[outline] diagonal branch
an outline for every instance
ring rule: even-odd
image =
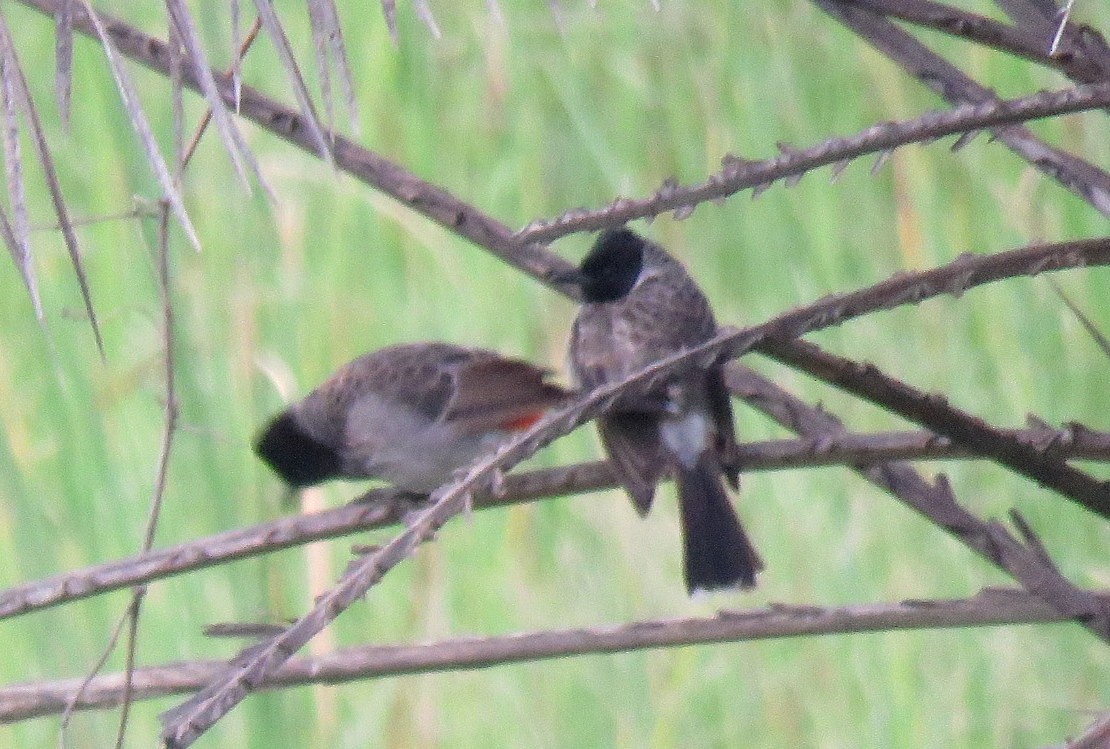
[[[574,210],[555,218],[534,221],[518,233],[517,240],[522,244],[550,242],[572,233],[597,230],[641,218],[654,217],[669,210],[686,211],[705,201],[723,199],[750,187],[756,195],[777,180],[797,178],[819,167],[832,165],[836,175],[852,160],[868,154],[888,154],[892,149],[912,143],[1073,112],[1104,107],[1110,102],[1110,83],[1104,82],[1053,92],[1043,92],[1012,100],[979,100],[944,111],[935,111],[906,121],[876,124],[853,136],[830,139],[806,149],[787,149],[771,159],[751,161],[729,156],[722,159],[722,170],[697,184],[681,188],[669,182],[652,196],[640,199],[618,198],[606,207],[596,210]]]
[[[1050,44],[1030,29],[1003,23],[931,0],[847,0],[852,4],[881,15],[945,33],[1060,70],[1076,82],[1094,82],[1106,79],[1109,71],[1104,68],[1105,61],[1080,39],[1070,39],[1067,46],[1052,53]]]
[[[952,104],[977,103],[997,100],[993,92],[977,83],[953,65],[934,53],[909,34],[883,18],[854,5],[850,0],[811,0],[821,9],[854,32]],[[1083,199],[1104,215],[1110,216],[1110,174],[1078,157],[1047,145],[1020,125],[992,128],[992,133],[1013,151],[1041,171]]]
[[[872,364],[858,362],[831,354],[812,343],[799,340],[769,340],[759,347],[761,353],[893,412],[986,456],[1015,472],[1059,493],[1105,519],[1110,520],[1110,483],[1099,480],[1069,465],[1064,459],[1024,442],[949,404],[943,397],[925,393],[886,375]]]
[[[1103,641],[1110,642],[1110,607],[1071,584],[1050,564],[1045,564],[1038,544],[1019,541],[998,522],[981,520],[958,504],[945,477],[941,474],[932,484],[904,462],[858,465],[855,470],[869,482],[889,492],[1021,583],[1027,590],[1046,601],[1058,611],[1071,617]],[[844,428],[838,419],[795,398],[770,381],[743,367],[732,365],[725,372],[729,388],[781,424],[798,433],[814,437],[841,432]]]
[[[398,524],[413,507],[411,500],[388,490],[374,489],[350,504],[306,515],[297,515],[196,539],[135,556],[70,571],[0,591],[0,619],[10,618],[117,590],[321,540],[328,540]],[[841,433],[811,438],[774,440],[740,445],[734,461],[746,472],[805,468],[817,466],[870,464],[899,460],[950,460],[982,457],[944,437],[925,431],[868,434]],[[472,509],[481,510],[616,487],[616,483],[607,462],[590,462],[556,468],[509,474],[497,495],[486,491],[475,496]],[[1110,434],[1071,423],[1058,431],[1041,424],[1024,430],[1003,430],[1003,433],[1037,449],[1065,458],[1110,462]]]
[[[553,273],[570,267],[568,263],[537,248],[519,248],[509,228],[441,188],[422,180],[395,163],[338,134],[328,134],[328,140],[336,167],[366,184],[394,198],[402,204],[493,253],[507,263],[566,293],[569,287],[557,285],[551,278]],[[252,87],[241,85],[237,88],[235,77],[212,71],[220,97],[243,117],[312,155],[319,156],[319,147],[308,123],[299,112],[268,97]],[[104,13],[96,13],[120,53],[165,76],[170,76],[171,54],[165,42]],[[86,36],[97,36],[94,25],[85,7],[73,7],[72,29]],[[18,0],[23,4],[53,18],[69,0]],[[201,92],[201,86],[191,65],[182,72],[182,83],[194,91]]]
[[[1078,736],[1068,741],[1061,749],[1104,749],[1110,745],[1110,712],[1106,712],[1101,715]]]
[[[310,684],[333,684],[390,676],[478,668],[588,654],[625,652],[643,649],[847,633],[1061,622],[1068,620],[1031,594],[1017,589],[992,588],[966,599],[922,600],[828,607],[773,604],[767,608],[720,612],[715,616],[633,622],[623,625],[529,632],[501,636],[457,638],[415,645],[348,647],[320,657],[289,659],[262,688],[275,689]],[[134,673],[133,698],[150,699],[195,691],[220,672],[225,663],[208,660],[141,668]],[[11,685],[0,689],[0,724],[53,714],[74,698],[74,679]],[[96,678],[81,694],[77,709],[111,708],[122,699],[121,674],[110,674]],[[1110,593],[1095,593],[1110,606]]]

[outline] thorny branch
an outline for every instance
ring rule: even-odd
[[[884,374],[873,365],[863,364],[828,353],[811,343],[798,340],[768,340],[758,348],[762,353],[906,418],[994,460],[1007,468],[1065,496],[1105,519],[1110,520],[1110,484],[1069,465],[1063,458],[1007,435],[983,421],[948,404],[943,397],[922,392]]]
[[[486,250],[568,296],[575,296],[575,289],[551,281],[553,273],[566,270],[568,263],[544,250],[538,243],[576,231],[598,228],[679,208],[689,208],[705,200],[764,185],[826,165],[840,165],[867,153],[883,154],[900,145],[989,126],[1108,105],[1106,84],[1035,95],[1011,102],[977,99],[966,108],[934,113],[903,123],[878,124],[852,138],[834,139],[806,150],[791,150],[767,161],[752,162],[726,156],[723,170],[698,187],[682,188],[668,185],[655,197],[637,201],[623,199],[599,212],[573,212],[553,222],[537,222],[517,236],[503,224],[439,188],[418,178],[392,162],[339,135],[332,135],[335,166]],[[318,148],[297,112],[246,86],[242,86],[239,114],[313,155]],[[98,13],[120,52],[156,71],[169,76],[170,57],[166,43],[118,20]],[[212,72],[223,100],[234,107],[236,88],[232,77]],[[96,34],[84,8],[74,8],[73,29],[87,35]],[[64,0],[19,0],[23,3],[53,17]],[[183,70],[183,82],[194,90],[200,90],[191,70]],[[1056,179],[1069,173],[1062,169]]]
[[[1031,537],[1024,543],[1015,538],[998,522],[980,520],[958,503],[945,476],[940,475],[930,483],[908,464],[895,463],[863,464],[856,467],[856,472],[874,485],[886,490],[1017,580],[1029,591],[1046,601],[1057,610],[1072,617],[1103,641],[1110,642],[1110,607],[1075,587],[1044,559],[1039,541]],[[818,438],[843,431],[843,425],[832,415],[808,405],[747,368],[734,365],[728,368],[726,376],[729,388],[782,425],[800,434]],[[1022,522],[1020,526],[1025,531],[1029,527]]]
[[[956,67],[931,51],[912,36],[885,19],[844,0],[812,0],[818,7],[856,33],[862,38],[953,105],[997,101],[993,92],[977,83]],[[994,136],[1027,162],[1077,195],[1104,215],[1110,216],[1110,174],[1103,170],[1071,154],[1047,145],[1020,125],[990,128]]]
[[[1110,99],[1110,83],[1104,82],[1007,101],[992,100],[963,105],[947,111],[930,112],[920,117],[897,123],[879,123],[854,136],[830,139],[806,149],[783,148],[782,153],[770,159],[753,161],[727,154],[722,160],[722,169],[699,184],[683,187],[669,181],[652,196],[639,199],[619,197],[607,206],[597,210],[576,209],[553,219],[538,219],[517,233],[517,240],[522,244],[550,242],[576,232],[593,231],[641,218],[651,218],[673,209],[676,218],[685,218],[700,203],[726,198],[746,189],[753,189],[753,198],[780,179],[790,183],[816,168],[832,165],[834,178],[853,160],[869,154],[880,154],[874,168],[880,167],[895,148],[917,142],[1071,112],[1104,107]]]
[[[990,588],[966,599],[922,600],[829,607],[806,605],[774,604],[764,609],[722,610],[716,616],[644,621],[618,625],[521,633],[503,636],[458,638],[416,645],[348,647],[319,657],[289,659],[262,688],[276,689],[309,684],[335,684],[382,677],[501,665],[585,654],[623,652],[642,649],[844,633],[1061,622],[1068,620],[1032,594],[1016,589]],[[212,660],[169,664],[135,670],[132,694],[138,700],[194,692],[219,674],[226,663]],[[12,685],[0,688],[0,724],[53,714],[74,698],[75,679]],[[98,677],[84,689],[76,704],[79,709],[109,708],[119,704],[122,695],[121,674],[110,674]],[[1109,606],[1110,594],[1097,593]]]
[[[549,279],[553,270],[567,270],[569,264],[554,257],[533,248],[519,248],[509,228],[442,189],[418,178],[398,165],[338,134],[329,136],[332,157],[337,168],[397,200],[402,204],[493,253],[508,264],[566,292],[570,287],[559,287]],[[221,98],[241,116],[314,156],[319,156],[318,143],[312,136],[307,123],[299,112],[276,101],[247,85],[236,86],[236,80],[217,71],[211,71]],[[170,76],[171,56],[167,43],[104,13],[96,13],[120,53],[165,76]],[[72,28],[79,33],[96,38],[95,26],[84,7],[73,7]],[[53,18],[67,0],[18,0],[23,4]],[[182,83],[193,91],[203,92],[192,65],[181,71]]]
[[[852,4],[879,14],[949,34],[1060,70],[1073,80],[1081,83],[1105,80],[1110,76],[1110,57],[1105,42],[1090,30],[1067,34],[1065,44],[1053,52],[1043,33],[1034,33],[1032,29],[1003,23],[931,0],[847,0]]]
[[[9,618],[133,586],[321,540],[336,538],[398,524],[412,508],[412,500],[385,489],[375,489],[350,504],[316,513],[291,516],[169,546],[148,553],[67,572],[0,591],[0,619]],[[786,439],[740,445],[735,461],[747,472],[908,460],[945,460],[983,457],[929,431],[874,434],[837,433],[816,438]],[[616,487],[612,473],[605,462],[593,462],[506,475],[502,493],[478,493],[472,503],[476,511],[543,499],[589,492]],[[1110,433],[1094,431],[1075,423],[1058,430],[1040,423],[1023,430],[1001,430],[1004,435],[1061,458],[1110,462]]]

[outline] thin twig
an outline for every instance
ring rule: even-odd
[[[225,76],[232,76],[256,39],[262,24],[261,17],[256,17],[251,27],[236,51],[235,58],[229,69],[225,72]],[[195,152],[203,135],[212,119],[213,113],[211,108],[207,108],[196,128],[188,145],[184,150],[181,161],[182,169],[187,166]]]
[[[140,554],[147,554],[152,548],[164,498],[171,452],[179,416],[179,408],[176,389],[174,346],[174,319],[170,281],[169,238],[169,205],[163,200],[158,226],[157,266],[162,309],[165,390],[162,440],[156,468],[153,494]],[[131,679],[134,671],[139,617],[147,586],[139,586],[134,589],[128,627],[124,691],[115,749],[122,749],[130,709]]]
[[[1110,519],[1110,484],[1069,465],[1060,457],[1010,436],[982,420],[951,405],[942,397],[923,392],[886,375],[872,364],[858,362],[828,353],[814,344],[799,340],[767,340],[758,347],[761,353],[910,420],[988,457],[1014,472],[1058,493],[1106,519]]]
[[[1016,579],[1029,591],[1046,601],[1063,614],[1068,615],[1105,642],[1110,642],[1110,607],[1077,588],[1041,559],[1043,550],[1033,549],[1016,539],[1000,523],[980,520],[958,503],[945,476],[941,475],[930,483],[907,464],[895,462],[856,466],[856,472],[871,483],[887,491],[990,562]],[[841,432],[844,426],[834,416],[813,407],[785,392],[774,383],[744,367],[732,364],[725,370],[729,388],[776,421],[795,432],[816,438]]]
[[[1046,278],[1051,288],[1075,316],[1083,327],[1106,356],[1110,358],[1110,339],[1095,324],[1090,318],[1063,290],[1052,278]]]
[[[1067,619],[1029,593],[1016,589],[991,588],[965,599],[921,600],[828,607],[808,605],[773,604],[766,608],[722,611],[715,616],[642,621],[618,625],[529,632],[501,636],[457,638],[414,645],[376,645],[344,648],[320,657],[289,659],[262,688],[279,689],[309,684],[335,684],[391,676],[489,667],[563,657],[715,643],[732,643],[793,637],[852,633],[1063,622]],[[221,661],[206,660],[143,668],[135,671],[134,698],[151,699],[197,691],[226,665]],[[53,714],[72,698],[74,679],[0,686],[0,724]],[[109,709],[121,700],[121,674],[109,674],[99,677],[83,691],[77,709]],[[1110,603],[1110,594],[1099,592],[1102,599]]]
[[[551,241],[575,232],[593,231],[637,219],[655,217],[671,209],[687,215],[692,208],[706,201],[726,198],[746,189],[753,189],[753,197],[778,180],[795,179],[819,167],[832,165],[836,175],[852,160],[868,154],[887,154],[894,149],[908,144],[1056,115],[1107,106],[1110,102],[1110,83],[1104,82],[1053,92],[1043,92],[1007,101],[991,100],[965,104],[946,111],[935,111],[906,121],[876,124],[852,136],[829,139],[806,149],[789,148],[771,159],[754,161],[728,156],[722,159],[722,170],[694,185],[680,186],[669,181],[652,196],[636,199],[618,197],[606,207],[594,210],[576,209],[554,218],[534,220],[517,234],[517,241],[522,245]]]
[[[820,8],[905,69],[909,73],[952,104],[980,103],[997,100],[993,92],[972,79],[955,66],[931,51],[912,36],[884,18],[844,0],[811,0]],[[1021,124],[990,128],[993,135],[1028,163],[1084,200],[1105,216],[1110,216],[1110,173],[1071,154],[1045,144]]]
[[[399,523],[412,508],[411,501],[386,490],[370,490],[361,501],[311,514],[287,517],[173,545],[144,554],[74,570],[0,591],[0,619],[10,618],[121,589],[296,546],[388,527]],[[870,464],[901,460],[951,460],[983,457],[928,431],[869,434],[840,433],[813,438],[774,440],[740,445],[734,461],[746,472],[808,468],[817,466]],[[501,492],[475,495],[474,511],[613,488],[617,485],[607,463],[593,462],[507,475]],[[1077,423],[1058,430],[1042,426],[1021,430],[1003,430],[1011,437],[1063,458],[1110,462],[1110,433],[1093,431]]]
[[[98,660],[84,677],[76,681],[75,689],[71,693],[71,702],[64,704],[60,710],[62,714],[59,727],[58,742],[59,749],[64,749],[68,746],[69,732],[69,726],[73,715],[78,708],[85,689],[92,684],[114,650],[119,638],[130,618],[131,608],[130,604],[117,620],[110,634],[108,643]]]
[[[158,225],[157,267],[159,287],[162,300],[164,367],[166,386],[162,440],[155,473],[155,480],[147,522],[140,550],[140,556],[146,555],[152,548],[165,490],[170,453],[178,419],[178,407],[175,384],[173,346],[173,315],[169,284],[168,230],[170,205],[163,200]],[[134,586],[131,600],[121,621],[126,623],[124,688],[115,746],[120,749],[124,741],[130,708],[130,677],[134,671],[139,617],[147,589],[145,585]],[[101,657],[85,681],[92,679],[114,651],[120,632],[117,625]],[[81,698],[79,691],[74,700]],[[63,723],[63,736],[67,727]]]

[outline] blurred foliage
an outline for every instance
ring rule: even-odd
[[[376,3],[343,3],[340,11],[357,87],[364,144],[513,226],[622,194],[647,195],[668,177],[698,181],[729,151],[751,159],[771,156],[777,142],[805,145],[940,106],[936,98],[805,2],[646,3],[562,4],[558,26],[546,3],[501,1],[434,4],[443,39],[434,40],[406,3],[398,7],[399,43],[392,45]],[[1110,702],[1107,649],[1076,627],[1062,625],[815,638],[602,656],[253,696],[197,746],[821,746],[1035,746],[1058,742]],[[278,483],[250,454],[253,433],[269,415],[360,352],[400,340],[441,339],[491,346],[561,369],[572,305],[433,224],[250,125],[242,126],[279,203],[241,189],[216,137],[207,136],[183,186],[204,250],[194,255],[178,233],[171,248],[181,421],[157,544],[168,544],[269,519],[286,512]],[[775,601],[825,604],[963,595],[1006,580],[954,542],[843,468],[746,476],[739,507],[769,566],[757,593],[689,601],[681,583],[676,513],[669,489],[645,522],[617,492],[555,501],[457,520],[312,644],[311,649],[688,615]],[[47,320],[41,331],[13,266],[0,265],[0,586],[134,553],[141,541],[159,447],[164,389],[152,219],[105,221],[79,231],[108,355],[99,361],[61,239],[51,230],[34,235]],[[943,143],[901,150],[875,177],[859,162],[830,185],[827,169],[751,200],[747,194],[642,228],[686,261],[726,323],[754,322],[818,297],[973,253],[1106,233],[1105,218],[983,136],[956,154]],[[857,321],[814,338],[838,352],[868,360],[1001,425],[1021,425],[1026,413],[1110,430],[1108,362],[1044,281],[1024,279]],[[64,132],[52,106],[52,23],[14,6],[6,11],[44,116],[70,209],[79,217],[119,213],[156,190],[95,42],[76,39],[73,128]],[[139,663],[231,655],[234,645],[201,637],[207,622],[296,617],[346,564],[348,543],[340,541],[237,563],[152,585],[140,630]],[[1077,584],[1110,586],[1107,527],[1073,506],[989,464],[943,464],[961,500],[984,517],[1018,506]],[[98,655],[129,594],[121,592],[2,623],[0,677],[6,682],[84,674]],[[1063,84],[1050,72],[930,36],[985,84],[1014,95]],[[755,358],[752,364],[863,429],[902,428],[887,415]],[[1110,126],[1096,113],[1036,125],[1035,130],[1102,165],[1110,164]],[[1058,274],[1057,279],[1103,330],[1110,330],[1110,276],[1102,269]],[[231,43],[225,2],[192,2],[215,64],[226,64]],[[135,66],[147,113],[167,150],[171,137],[168,83]],[[243,66],[247,82],[280,97],[287,86],[267,41],[260,41]],[[114,714],[77,715],[70,746],[102,747],[115,735]],[[57,735],[55,718],[0,728],[3,746],[48,746]],[[551,465],[597,455],[591,430],[580,430],[540,454]],[[137,705],[127,746],[150,746],[164,701]],[[157,9],[118,0],[97,5],[164,37]],[[303,3],[278,2],[295,49],[312,59]],[[783,432],[742,407],[737,416],[745,439],[777,437]],[[307,496],[313,508],[342,503],[359,489],[341,484]],[[51,220],[37,171],[29,167],[34,221]],[[553,248],[577,260],[590,238],[572,236]],[[188,95],[189,122],[204,112],[200,98]]]

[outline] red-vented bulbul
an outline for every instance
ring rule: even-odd
[[[753,586],[763,563],[742,528],[721,479],[738,489],[738,470],[721,462],[734,452],[736,441],[731,404],[720,366],[684,371],[654,393],[622,401],[598,420],[600,437],[613,469],[641,515],[649,511],[659,478],[671,472],[676,479],[684,543],[684,569],[687,591]],[[714,336],[718,328],[706,298],[680,264],[658,246],[623,228],[602,233],[575,273],[566,277],[581,285],[584,302],[574,322],[569,345],[569,357],[577,383],[587,390],[620,380],[662,358],[703,343]]]
[[[522,360],[506,358],[492,351],[432,342],[393,345],[365,355],[345,365],[310,394],[275,417],[260,435],[254,450],[291,487],[304,487],[335,478],[380,478],[407,492],[426,494],[450,480],[454,472],[492,450],[514,432],[527,428],[568,394],[563,389],[546,381],[547,372]]]

